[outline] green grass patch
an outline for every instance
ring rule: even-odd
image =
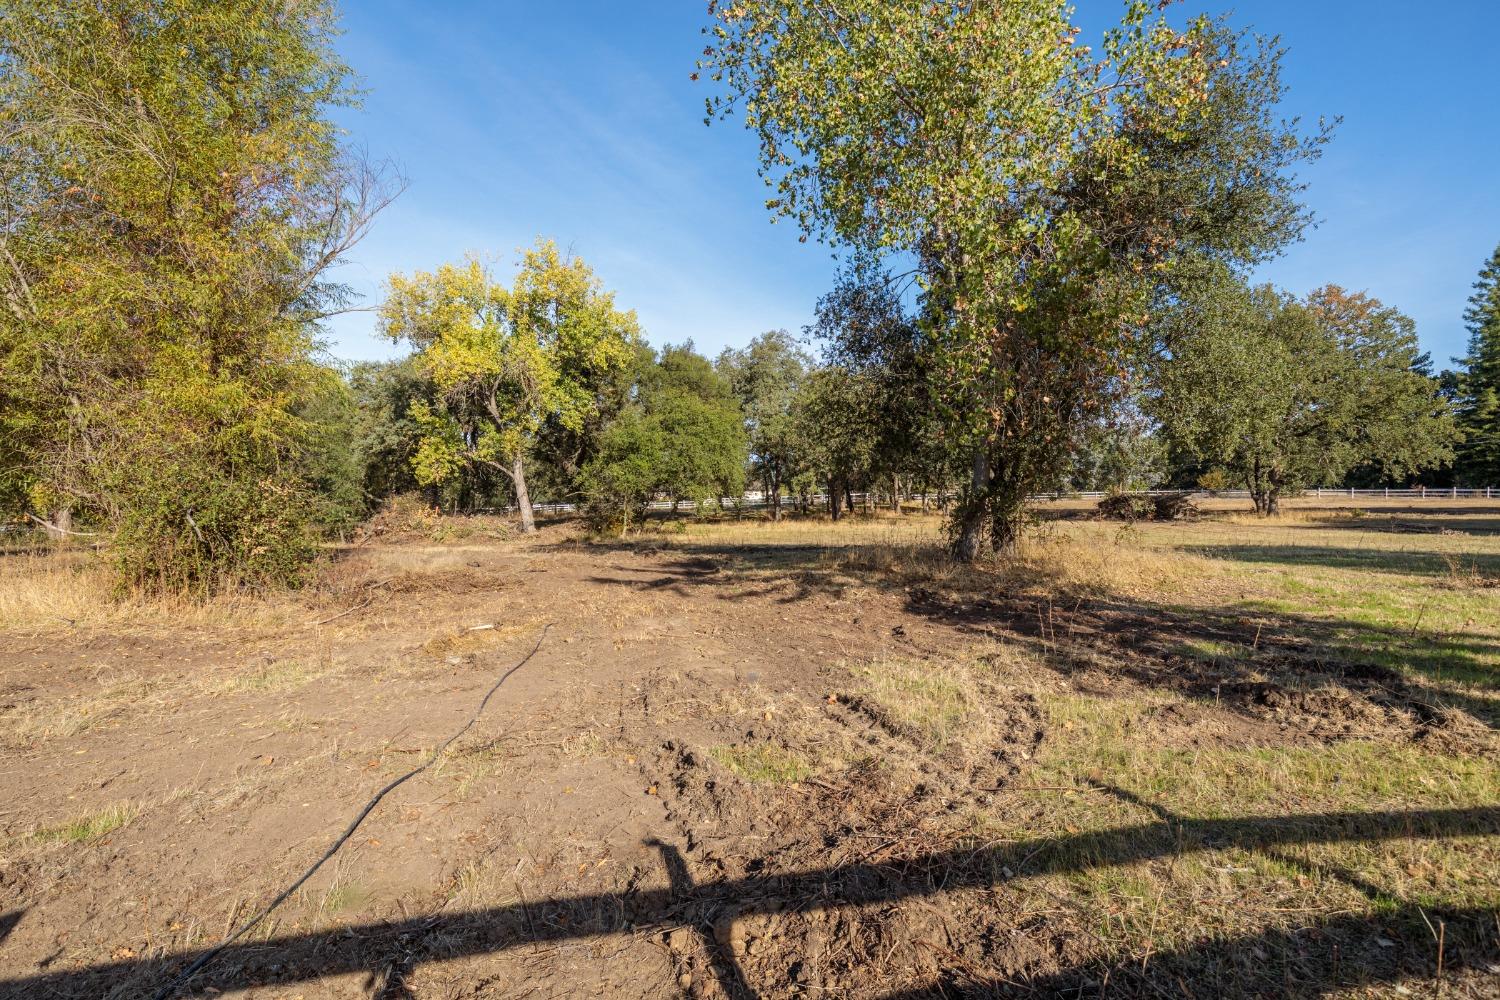
[[[769,744],[723,745],[710,748],[709,753],[715,760],[744,779],[757,783],[794,784],[807,779],[815,772],[811,762],[792,751]]]
[[[60,841],[74,843],[82,843],[97,840],[127,825],[140,814],[139,807],[126,803],[119,803],[93,813],[81,815],[57,826],[41,829],[34,834],[35,839],[43,841]]]
[[[1056,737],[1046,743],[1038,763],[1039,781],[1062,785],[1087,780],[1116,786],[1197,818],[1277,814],[1297,805],[1297,811],[1329,811],[1383,808],[1417,800],[1429,808],[1492,805],[1500,791],[1500,762],[1487,757],[1453,757],[1410,745],[1351,740],[1327,746],[1232,749],[1186,749],[1163,747],[1139,735],[1151,727],[1137,723],[1153,704],[1140,699],[1111,701],[1089,696],[1048,696],[1044,701]]]

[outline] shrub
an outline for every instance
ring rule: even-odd
[[[1129,521],[1149,520],[1167,521],[1197,518],[1200,512],[1187,492],[1150,496],[1135,494],[1119,494],[1105,498],[1098,504],[1096,511],[1100,518]]]
[[[584,467],[580,479],[585,499],[583,513],[590,527],[597,531],[615,531],[623,535],[632,524],[638,524],[644,519],[647,507],[661,478],[663,439],[660,424],[633,410],[628,410],[602,435],[599,453]]]
[[[1196,482],[1199,487],[1213,495],[1231,488],[1232,481],[1228,473],[1223,468],[1214,468],[1202,474]]]
[[[300,586],[316,551],[317,537],[311,515],[317,500],[300,481],[273,473],[252,479],[223,478],[179,464],[133,480],[122,504],[113,550],[122,586],[198,594],[237,587]]]
[[[1123,493],[1110,496],[1100,501],[1096,509],[1098,516],[1109,519],[1132,521],[1153,519],[1155,512],[1155,506],[1149,497]]]

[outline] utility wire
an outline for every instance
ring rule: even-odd
[[[388,783],[369,800],[344,831],[305,872],[258,913],[212,949],[201,956],[155,994],[153,1000],[167,1000],[230,945],[256,926],[285,901],[343,846],[369,814],[386,795],[407,781],[430,768],[449,747],[475,724],[483,713],[490,699],[507,680],[529,662],[540,649],[553,624],[548,622],[531,651],[517,663],[504,672],[486,693],[473,714],[463,726],[434,750],[425,762]]]

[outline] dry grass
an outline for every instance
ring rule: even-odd
[[[1014,557],[962,566],[945,556],[941,519],[935,516],[794,520],[779,523],[722,521],[690,524],[683,535],[661,538],[664,546],[744,556],[740,572],[771,581],[812,574],[824,588],[921,587],[957,607],[976,598],[1023,597],[1067,607],[1081,599],[1122,600],[1192,612],[1275,615],[1321,622],[1342,636],[1340,651],[1403,672],[1439,675],[1475,688],[1500,688],[1500,617],[1494,610],[1500,571],[1500,515],[1493,507],[1454,515],[1351,516],[1348,512],[1293,509],[1277,520],[1238,515],[1186,523],[1124,525],[1084,520],[1043,522],[1031,531]]]
[[[875,714],[886,728],[899,733],[934,755],[966,759],[978,756],[1001,743],[1005,734],[994,707],[1009,701],[997,681],[997,665],[1014,666],[1023,656],[1007,646],[998,646],[945,660],[939,666],[925,660],[888,658],[849,667],[860,687],[865,709]]]
[[[1486,756],[1456,756],[1408,744],[1359,739],[1322,746],[1185,746],[1163,738],[1155,720],[1163,711],[1192,705],[1174,694],[1130,688],[1084,692],[1039,681],[1047,673],[1030,657],[1007,647],[998,658],[985,658],[999,680],[1036,696],[1046,715],[1047,735],[1034,759],[991,806],[973,806],[951,818],[951,837],[966,836],[977,846],[1039,843],[1021,870],[1001,872],[1020,908],[1063,914],[1085,928],[1107,962],[1145,969],[1150,955],[1201,946],[1203,939],[1299,933],[1298,929],[1356,916],[1378,927],[1393,914],[1419,906],[1436,913],[1492,908],[1500,903],[1500,838],[1485,816],[1500,800],[1500,761]],[[973,737],[996,724],[1001,702],[979,695],[988,671],[971,655],[919,663],[882,660],[857,668],[882,706],[912,732],[926,734],[935,764],[951,740]],[[1473,813],[1473,819],[1436,835],[1398,817],[1442,810]],[[1301,831],[1290,846],[1257,846],[1258,831],[1287,821]],[[1371,839],[1350,835],[1350,816],[1399,826],[1399,835]],[[1214,825],[1211,837],[1193,832],[1196,824]]]
[[[299,595],[223,594],[208,600],[118,591],[110,566],[98,554],[78,549],[61,549],[0,556],[0,631],[43,634],[76,628],[107,628],[117,631],[133,631],[145,628],[278,630],[304,622],[310,615],[309,601]]]

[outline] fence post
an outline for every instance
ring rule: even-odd
[[[1426,499],[1426,489],[1425,484],[1421,486],[1421,495],[1420,493],[1422,499]]]
[[[1389,494],[1390,492],[1389,487],[1384,487],[1384,497],[1389,499]]]

